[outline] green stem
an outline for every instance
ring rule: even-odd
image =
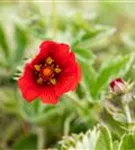
[[[73,103],[82,109],[84,109],[84,108],[80,102],[80,101],[76,99],[71,96],[67,95],[64,96],[72,100]]]
[[[131,124],[132,122],[131,114],[130,111],[128,103],[124,104],[124,109],[127,119],[128,124]]]
[[[64,126],[64,136],[68,136],[69,134],[71,121],[75,118],[75,114],[71,114],[65,121]]]
[[[37,130],[37,139],[38,137],[37,146],[37,150],[43,150],[45,145],[45,141],[44,128],[42,127],[38,127]]]

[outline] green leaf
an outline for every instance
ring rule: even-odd
[[[5,32],[3,27],[0,23],[0,45],[2,49],[5,56],[6,57],[10,56],[9,55],[9,49],[7,41]]]
[[[20,110],[22,117],[26,120],[35,124],[40,124],[44,122],[49,119],[58,114],[60,114],[60,110],[59,112],[60,109],[58,105],[56,106],[58,107],[56,107],[52,105],[46,105],[42,103],[39,99],[34,100],[31,104],[30,104],[24,100],[22,102],[21,100]]]
[[[37,136],[35,135],[30,135],[22,137],[20,139],[16,141],[16,142],[13,146],[13,150],[37,150]]]
[[[85,96],[85,90],[83,85],[81,84],[79,84],[76,90],[76,93],[80,99],[83,99]]]
[[[124,70],[121,70],[120,74],[123,75],[123,74],[127,76],[128,79],[129,77],[129,73],[128,75],[129,71],[133,70],[131,68],[134,62],[135,58],[135,54],[133,53],[131,53],[129,57],[129,60],[127,64],[125,65]]]
[[[76,43],[78,44],[74,45],[79,48],[88,48],[97,47],[97,45],[99,45],[104,44],[107,39],[108,41],[108,37],[111,37],[115,32],[116,31],[115,28],[111,28],[107,27],[106,28],[101,26],[97,26],[94,30],[95,30],[95,34],[91,35],[87,34],[82,37],[82,39],[80,39],[80,41]],[[96,31],[97,29],[97,33]]]
[[[96,81],[96,77],[97,75],[94,69],[91,64],[85,63],[81,61],[80,62],[83,75],[84,82],[86,89],[85,89],[87,93],[89,96],[90,97],[91,97],[93,92],[93,88],[95,85]]]
[[[130,134],[125,134],[121,139],[118,150],[135,150],[135,133],[128,133]]]
[[[83,61],[83,62],[92,64],[94,62],[95,58],[95,57],[91,50],[87,49],[76,48],[75,50],[74,48],[74,52],[75,52],[78,59],[78,60]]]
[[[125,65],[126,66],[130,59],[130,56],[126,56],[124,57],[120,57],[116,58],[110,62],[107,63],[106,61],[101,68],[97,77],[96,83],[94,88],[93,86],[93,97],[97,97],[102,88],[108,83],[111,78],[119,75],[120,72],[121,74],[121,69],[124,69]]]
[[[91,96],[91,92],[92,88],[95,83],[95,81],[96,73],[93,67],[92,68],[92,64],[93,64],[95,60],[95,56],[91,50],[87,49],[75,48],[74,51],[76,54],[78,60],[81,66],[82,72],[83,72],[84,84],[85,82],[84,86],[82,85],[85,89],[86,93],[83,93],[89,96],[90,98]]]
[[[99,119],[103,120],[104,123],[110,126],[109,127],[109,128],[113,134],[114,135],[117,137],[121,137],[119,136],[124,135],[122,134],[126,131],[122,128],[123,126],[124,125],[120,122],[116,120],[115,121],[112,115],[112,113],[109,113],[111,112],[107,110],[109,109],[103,109],[101,114],[100,115],[101,118]]]
[[[114,141],[113,144],[113,148],[114,150],[118,150],[119,145],[119,141]]]
[[[24,99],[21,104],[20,109],[21,112],[23,117],[27,120],[31,122],[32,122],[33,118],[35,118],[36,119],[39,115],[40,104],[40,100],[38,99],[34,100],[29,106],[29,102],[28,104]]]
[[[28,39],[26,32],[23,30],[25,29],[23,29],[18,25],[16,25],[15,28],[15,35],[16,47],[15,62],[17,62],[21,60],[22,60],[23,56],[24,56],[24,52],[27,45]]]
[[[110,131],[108,130],[109,129],[104,126],[101,126],[100,129],[100,133],[97,141],[95,150],[112,150],[112,140]]]

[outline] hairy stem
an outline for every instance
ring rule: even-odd
[[[38,127],[37,130],[37,139],[38,137],[37,146],[37,150],[43,150],[45,145],[45,141],[44,128],[42,127]]]
[[[132,120],[130,110],[128,104],[126,104],[128,103],[124,104],[124,109],[127,119],[128,124],[131,124],[132,122]]]

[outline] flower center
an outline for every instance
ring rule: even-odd
[[[56,64],[54,60],[53,60],[50,56],[46,58],[44,63],[34,65],[34,72],[37,84],[43,85],[47,84],[48,85],[55,85],[57,82],[58,76],[61,72],[62,71],[58,64]]]
[[[44,70],[42,72],[45,77],[50,77],[53,73],[53,69],[50,67],[46,67],[42,69]]]

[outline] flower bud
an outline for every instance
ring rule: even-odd
[[[116,94],[123,94],[127,92],[127,88],[125,84],[124,80],[120,79],[122,78],[118,78],[110,82],[110,86],[111,92],[115,93]]]

